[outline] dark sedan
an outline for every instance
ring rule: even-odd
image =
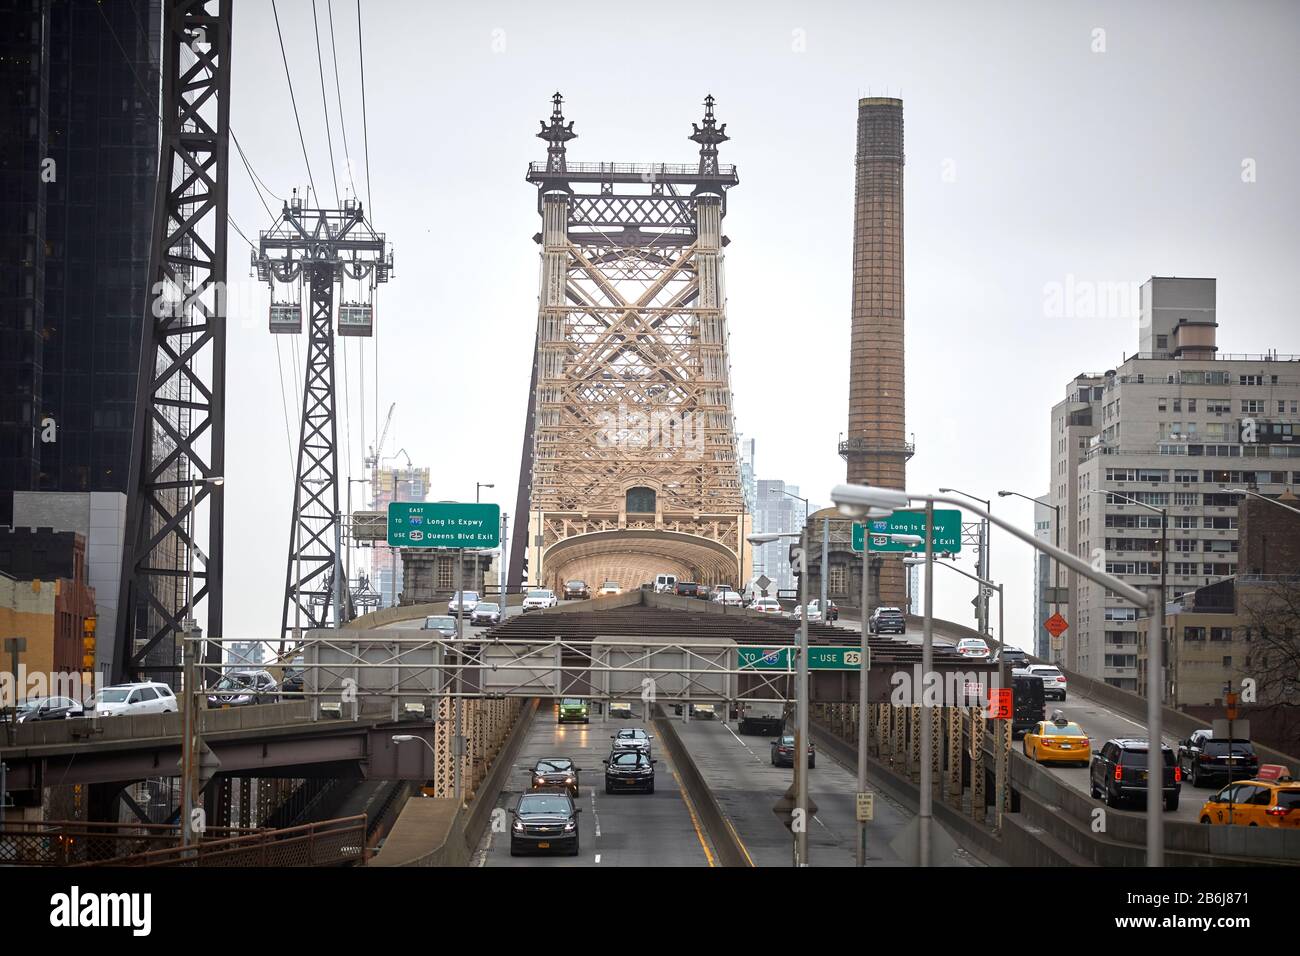
[[[793,767],[795,755],[795,739],[793,735],[784,735],[771,742],[771,765],[776,766],[788,766]],[[815,767],[815,744],[810,740],[808,746],[808,760],[807,764],[810,769]]]
[[[41,698],[30,698],[17,706],[17,722],[21,723],[51,720],[60,720],[85,716],[82,703],[70,697],[43,697]]]
[[[510,850],[512,856],[527,852],[564,851],[575,856],[579,853],[578,815],[581,811],[567,794],[552,792],[525,793],[511,812],[513,817]]]
[[[552,757],[537,760],[533,766],[526,771],[530,774],[530,781],[533,791],[548,788],[560,788],[566,790],[571,797],[579,796],[579,784],[578,775],[581,769],[576,767],[571,759],[563,757]]]
[[[646,793],[653,793],[655,784],[655,761],[642,751],[636,750],[616,751],[603,761],[605,765],[605,792],[609,794],[619,791],[638,791]]]
[[[471,626],[493,626],[501,622],[501,610],[499,605],[495,603],[484,603],[480,602],[475,608],[470,617]]]

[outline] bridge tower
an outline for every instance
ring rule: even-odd
[[[509,581],[555,587],[575,577],[596,588],[607,579],[633,589],[663,571],[700,582],[742,584],[749,574],[748,527],[739,475],[729,379],[722,232],[728,189],[739,182],[735,167],[718,165],[718,145],[730,139],[715,118],[713,96],[706,97],[704,118],[688,138],[700,145],[698,164],[567,163],[566,144],[577,136],[556,93],[551,116],[537,136],[547,142],[547,161],[530,165],[526,179],[537,186],[542,229],[534,238],[541,247],[541,280],[530,402],[521,466],[516,525]]]

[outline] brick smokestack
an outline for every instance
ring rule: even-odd
[[[840,452],[847,462],[847,481],[903,490],[906,486],[906,464],[913,451],[906,439],[904,377],[903,152],[903,105],[901,99],[875,97],[859,99],[857,127],[848,439],[840,443]],[[905,570],[898,558],[885,558],[880,572],[878,603],[902,605],[905,600]]]

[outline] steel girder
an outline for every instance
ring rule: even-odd
[[[196,481],[224,475],[227,221],[231,0],[168,0],[163,13],[161,114],[163,127],[150,254],[148,309],[143,321],[116,634],[112,665],[114,680],[178,671],[175,636],[181,624],[204,600],[208,635],[222,634],[223,495],[220,487]],[[195,558],[195,594],[185,595],[186,566]],[[193,53],[192,66],[182,66],[181,46]],[[217,661],[218,646],[208,647],[209,662]],[[206,538],[207,555],[195,543]]]

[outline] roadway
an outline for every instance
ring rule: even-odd
[[[684,723],[679,717],[674,724],[682,741],[755,866],[791,866],[793,837],[771,808],[793,783],[793,769],[771,765],[770,738],[737,734],[731,725],[717,720],[693,719]],[[820,752],[809,777],[810,796],[818,808],[809,831],[809,859],[812,866],[856,866],[857,829],[855,813],[856,772],[834,761],[828,753]],[[909,866],[916,835],[906,833],[914,814],[875,788],[874,819],[868,826],[867,858],[870,866]],[[958,849],[946,865],[961,866],[984,865],[968,853]]]
[[[472,861],[476,866],[544,867],[577,866],[712,866],[712,854],[683,793],[672,761],[658,741],[651,742],[655,760],[655,793],[619,793],[608,795],[604,792],[602,759],[608,757],[611,737],[618,729],[640,726],[653,734],[652,726],[637,719],[611,719],[595,714],[588,725],[556,723],[552,702],[544,700],[529,728],[497,805],[498,809],[511,810],[530,785],[527,772],[540,757],[569,756],[580,769],[577,805],[582,808],[578,821],[580,853],[577,857],[541,854],[511,857],[509,833],[496,833],[490,826]]]

